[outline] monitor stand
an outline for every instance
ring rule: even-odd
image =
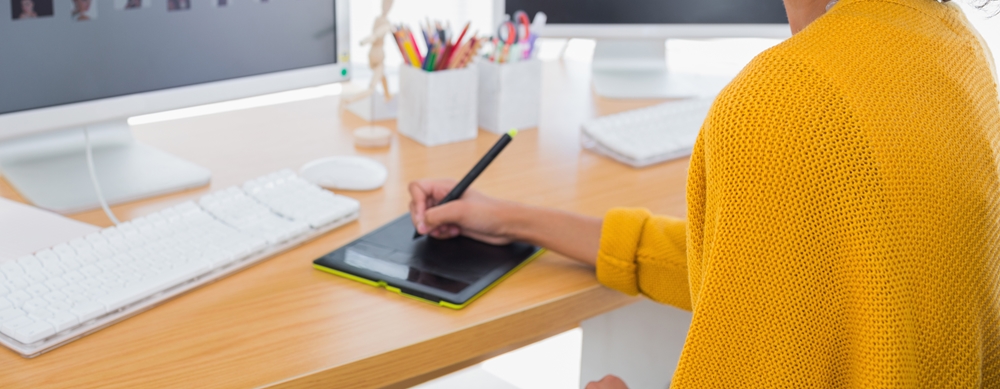
[[[716,95],[732,78],[717,76],[672,72],[668,71],[666,59],[666,45],[664,39],[642,39],[626,40],[598,39],[596,43],[592,65],[594,91],[602,97],[625,99],[666,98],[686,98]]]
[[[93,209],[99,206],[86,161],[83,127],[43,133],[0,142],[0,171],[17,192],[34,205],[63,214]],[[96,175],[106,201],[111,205],[203,186],[209,183],[211,175],[207,169],[135,141],[125,119],[88,126]]]

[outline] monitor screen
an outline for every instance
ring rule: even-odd
[[[504,9],[506,14],[512,14],[518,10],[525,10],[530,16],[540,11],[545,13],[549,24],[788,24],[782,0],[605,0],[506,0]]]
[[[7,3],[0,7],[0,115],[8,113],[276,72],[337,63],[334,0],[0,0]]]

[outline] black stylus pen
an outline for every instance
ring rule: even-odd
[[[482,158],[472,169],[437,205],[441,205],[460,198],[472,183],[489,165],[510,142],[517,133],[517,129],[512,129],[502,136],[498,141]],[[416,239],[422,236],[419,231],[415,231],[413,239]]]

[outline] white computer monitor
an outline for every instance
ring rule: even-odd
[[[594,90],[598,95],[614,98],[679,98],[709,95],[716,92],[730,80],[726,78],[691,74],[673,73],[667,71],[665,39],[674,38],[725,38],[740,37],[785,38],[791,35],[782,1],[773,0],[494,0],[495,22],[499,23],[504,17],[522,9],[532,16],[541,11],[547,15],[547,23],[540,36],[556,38],[591,38],[596,40],[592,69]]]
[[[67,214],[99,206],[85,160],[83,127],[90,135],[97,178],[108,202],[113,204],[205,185],[211,180],[209,170],[134,141],[127,124],[127,117],[347,80],[350,76],[349,0],[270,1],[266,0],[144,0],[92,2],[83,19],[74,1],[33,0],[43,11],[35,18],[23,18],[15,14],[17,7],[0,6],[0,101],[0,173],[27,200],[40,207]]]

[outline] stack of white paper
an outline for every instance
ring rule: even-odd
[[[20,257],[100,230],[99,227],[77,221],[27,205],[2,198],[0,198],[0,262]]]

